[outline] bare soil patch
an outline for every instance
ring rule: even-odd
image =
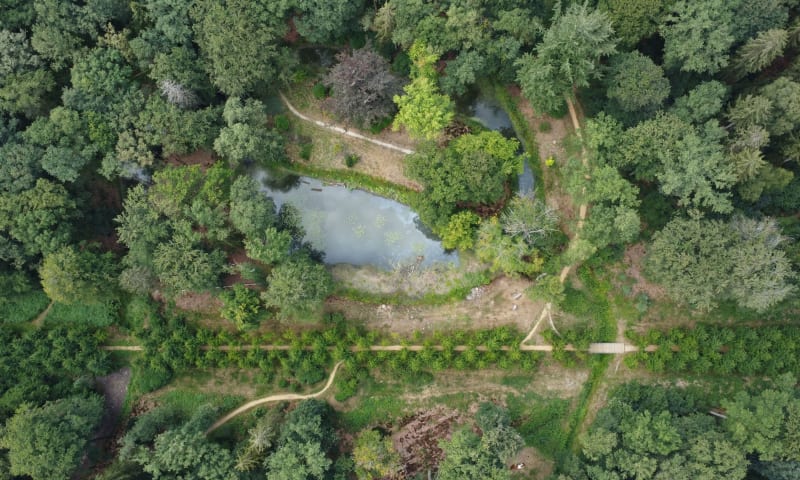
[[[130,368],[126,367],[115,372],[95,379],[95,382],[98,389],[104,396],[104,412],[99,426],[94,435],[94,439],[101,439],[109,437],[113,434],[122,410],[131,376],[131,372]]]
[[[661,286],[648,281],[641,272],[643,259],[646,254],[646,246],[642,243],[638,243],[628,247],[625,252],[623,262],[626,267],[625,274],[634,279],[635,282],[632,288],[632,296],[641,293],[646,293],[653,301],[663,300],[666,296],[666,290]]]
[[[199,392],[223,395],[234,395],[249,399],[258,397],[266,387],[263,383],[259,383],[255,377],[260,374],[260,370],[231,368],[218,368],[208,371],[209,374],[201,378],[191,377],[182,377],[177,379],[172,385],[176,388],[189,388]],[[262,386],[261,390],[256,387]]]
[[[485,268],[483,264],[463,254],[458,268],[448,264],[437,264],[426,267],[421,267],[421,258],[416,261],[397,265],[393,270],[388,271],[372,266],[356,266],[345,264],[334,265],[330,269],[334,279],[344,286],[366,292],[377,294],[394,294],[401,293],[410,297],[421,297],[428,293],[444,294],[451,290],[461,278],[467,274],[481,271]]]
[[[309,164],[318,168],[335,169],[345,168],[344,158],[348,154],[359,154],[360,160],[352,169],[356,171],[419,191],[423,187],[405,175],[405,154],[362,140],[344,135],[340,135],[292,116],[292,122],[297,135],[313,142],[313,147]],[[315,120],[336,124],[348,130],[376,140],[393,144],[406,149],[415,150],[418,144],[404,131],[393,131],[387,128],[376,134],[359,129],[343,120],[334,117],[326,107],[326,102],[315,98],[312,94],[313,79],[294,87],[285,93],[291,104],[303,114]],[[290,158],[294,161],[303,161],[299,156],[299,146],[295,143],[288,146]]]
[[[181,155],[173,154],[166,158],[167,165],[178,166],[199,165],[204,170],[212,166],[217,160],[217,156],[211,151],[201,149],[186,155]]]
[[[491,283],[474,291],[471,300],[465,300],[445,305],[429,306],[378,305],[333,297],[326,302],[326,311],[342,312],[349,318],[363,321],[368,328],[375,329],[406,336],[416,331],[426,334],[439,330],[456,329],[483,329],[504,326],[512,326],[523,332],[530,329],[544,306],[545,302],[532,300],[523,292],[531,284],[530,280],[501,277]]]
[[[176,307],[189,312],[200,313],[206,315],[217,314],[222,307],[222,301],[210,292],[188,292],[176,297],[175,302]]]
[[[362,134],[378,140],[398,145],[410,149],[415,150],[419,143],[418,141],[409,136],[407,132],[403,129],[395,131],[388,127],[376,134],[357,128],[343,119],[335,117],[326,105],[326,101],[317,99],[313,95],[312,90],[316,79],[311,79],[300,84],[294,85],[290,91],[284,92],[293,105],[304,114],[312,118],[323,121],[327,123],[335,123],[343,126],[347,125],[348,129]]]
[[[540,365],[536,372],[531,374],[531,381],[528,389],[544,396],[563,398],[570,398],[578,395],[589,376],[589,371],[585,368],[569,368],[562,366],[552,359],[547,358]]]
[[[403,466],[405,477],[411,478],[439,464],[444,457],[443,451],[439,446],[439,441],[443,439],[449,439],[455,426],[466,421],[458,411],[442,406],[437,406],[431,409],[419,412],[401,422],[402,426],[392,437],[393,445],[400,455]]]

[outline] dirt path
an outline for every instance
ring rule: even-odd
[[[530,326],[531,319],[537,317],[544,306],[544,302],[531,300],[524,292],[532,282],[522,279],[514,279],[504,276],[494,280],[490,284],[473,289],[468,298],[440,305],[402,305],[365,303],[337,297],[330,298],[326,303],[326,310],[332,312],[341,312],[349,319],[362,321],[366,328],[383,332],[390,335],[394,334],[407,337],[419,332],[426,335],[432,332],[453,329],[462,329],[471,330],[510,326],[520,331],[526,331]]]
[[[95,379],[98,388],[104,396],[104,412],[98,429],[95,434],[94,439],[102,439],[112,435],[122,410],[131,376],[131,372],[130,368],[126,367],[112,373]]]
[[[405,350],[414,352],[426,350],[442,351],[446,350],[445,346],[439,345],[408,345],[397,344],[393,345],[350,346],[349,350],[353,352],[368,351],[378,352],[383,351],[401,351]],[[620,354],[638,352],[640,347],[624,343],[604,342],[590,344],[586,352],[592,354]],[[215,349],[221,351],[250,351],[256,349],[266,351],[288,351],[296,348],[290,345],[222,345],[220,346],[201,346],[200,349],[204,351]],[[456,352],[462,352],[474,349],[478,351],[509,351],[517,348],[509,346],[491,347],[483,345],[474,346],[468,345],[458,345],[446,348]],[[520,345],[518,350],[525,351],[552,352],[553,345],[538,344],[536,345]],[[106,351],[144,351],[144,346],[103,346],[102,349]],[[658,346],[649,344],[644,351],[651,352],[657,350]],[[564,347],[564,351],[578,351],[572,344],[568,344]],[[313,351],[316,347],[308,346],[301,349],[307,351]],[[337,347],[328,347],[328,351],[333,351]]]
[[[371,138],[356,131],[330,123],[319,120],[313,119],[299,112],[288,100],[283,93],[279,93],[281,99],[290,111],[294,115],[303,120],[314,124],[320,127],[348,136],[369,142],[379,146],[397,151],[406,154],[413,154],[415,151],[398,145]]]
[[[209,434],[217,429],[221,426],[237,416],[263,404],[280,401],[304,400],[318,397],[325,393],[329,389],[333,382],[337,371],[343,362],[339,361],[334,367],[325,386],[319,391],[315,393],[306,395],[292,394],[278,394],[265,397],[251,401],[243,405],[224,416],[215,422],[205,433]]]
[[[54,301],[51,300],[47,307],[32,321],[32,325],[38,327],[42,326],[45,318],[46,318],[54,304]]]
[[[104,451],[106,456],[115,449],[114,441],[118,423],[120,419],[131,376],[131,370],[128,366],[107,375],[95,378],[95,385],[98,391],[103,395],[104,405],[101,419],[91,438],[92,450],[96,449]],[[92,467],[98,467],[88,453],[83,456],[81,464],[73,478],[89,478]]]

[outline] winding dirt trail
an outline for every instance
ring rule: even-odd
[[[45,319],[49,313],[55,302],[51,300],[47,307],[32,321],[32,325],[40,328],[43,324]]]
[[[280,401],[304,400],[318,397],[325,393],[329,389],[333,382],[336,374],[343,362],[339,361],[334,367],[325,386],[319,391],[315,393],[306,395],[292,394],[280,394],[272,395],[251,401],[232,411],[218,420],[210,427],[206,430],[205,435],[209,434],[237,416],[263,404]]]
[[[311,118],[299,112],[287,99],[282,92],[279,92],[280,98],[290,111],[294,115],[302,120],[312,123],[318,126],[335,132],[344,135],[366,141],[379,146],[397,151],[406,154],[413,154],[415,151],[401,146],[375,139],[344,127]]]

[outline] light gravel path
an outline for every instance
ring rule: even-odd
[[[293,115],[303,120],[314,124],[320,127],[348,136],[369,142],[379,146],[397,151],[406,154],[411,154],[415,153],[413,150],[397,145],[372,138],[344,127],[311,118],[299,112],[288,100],[282,93],[279,93],[281,99]]]
[[[205,433],[208,434],[214,431],[224,424],[237,416],[263,404],[274,402],[283,401],[303,400],[308,399],[315,398],[322,395],[329,389],[333,382],[337,371],[343,362],[339,361],[334,367],[325,386],[319,391],[315,393],[306,395],[292,394],[282,394],[272,395],[251,401],[232,411],[215,422]]]

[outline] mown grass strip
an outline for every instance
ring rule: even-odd
[[[364,303],[377,304],[386,304],[412,306],[438,306],[462,300],[475,288],[489,284],[496,277],[487,271],[468,273],[456,282],[459,284],[447,292],[442,293],[428,292],[419,298],[400,293],[378,293],[368,292],[338,284],[334,291],[334,296]]]
[[[405,204],[413,208],[420,203],[420,193],[412,189],[356,171],[327,169],[296,163],[290,164],[282,164],[279,168],[287,172],[312,177],[325,181],[341,183],[348,188],[359,189]]]
[[[535,135],[527,121],[518,108],[516,103],[504,86],[498,85],[493,85],[489,87],[491,93],[507,113],[514,129],[529,157],[529,165],[532,170],[536,184],[542,186],[546,185],[544,176],[538,151],[538,145]],[[535,192],[538,199],[545,200],[545,188],[536,188]]]

